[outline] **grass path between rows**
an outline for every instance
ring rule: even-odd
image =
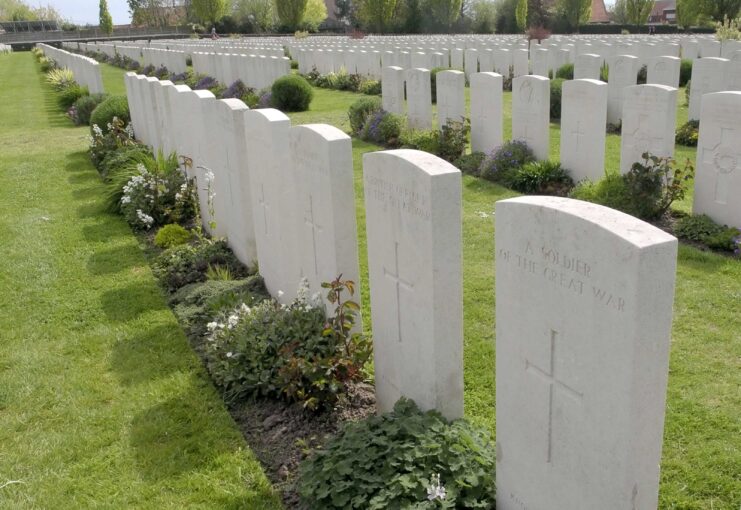
[[[0,508],[231,508],[270,509],[282,507],[171,313],[133,234],[122,219],[102,212],[102,184],[86,153],[86,128],[76,128],[60,113],[30,53],[0,55],[0,342]]]

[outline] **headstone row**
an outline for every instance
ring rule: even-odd
[[[99,64],[95,60],[44,44],[39,44],[38,47],[40,47],[46,56],[50,58],[56,62],[58,66],[71,70],[77,83],[88,88],[89,92],[92,94],[104,92],[102,77]]]

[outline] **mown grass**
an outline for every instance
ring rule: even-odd
[[[670,369],[659,506],[663,510],[739,510],[741,504],[741,391],[741,262],[683,245],[679,249]],[[494,337],[495,320],[494,271],[494,202],[517,194],[497,185],[474,177],[463,176],[463,248],[465,404],[467,418],[495,432]],[[293,123],[329,123],[348,131],[347,107],[362,95],[315,88],[315,97],[308,112],[290,114]],[[366,239],[362,183],[362,154],[381,148],[354,138],[353,147],[364,324],[370,326]],[[607,135],[606,164],[608,171],[619,171],[620,136]],[[511,138],[511,93],[504,93],[504,139]],[[560,140],[559,125],[551,124],[551,159],[558,159]],[[682,88],[678,94],[677,126],[683,124],[688,117]],[[677,146],[675,156],[677,160],[688,158],[694,162],[696,149]],[[692,191],[676,208],[690,211]]]
[[[124,220],[103,212],[101,183],[86,154],[86,128],[74,128],[58,109],[54,97],[28,52],[0,57],[0,155],[0,438],[0,508],[281,508],[281,504],[233,422],[169,309],[136,241]]]

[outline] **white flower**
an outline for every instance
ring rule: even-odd
[[[147,228],[149,228],[153,225],[154,221],[153,217],[150,216],[143,212],[139,209],[138,208],[136,212],[138,220]]]
[[[220,327],[219,326],[218,322],[212,321],[214,322],[209,322],[206,326],[209,331],[212,332],[213,332]]]
[[[229,329],[233,329],[239,323],[239,319],[240,317],[238,315],[234,314],[235,315],[230,315],[227,320],[227,328]]]
[[[427,487],[427,497],[429,501],[438,500],[444,500],[446,497],[446,490],[440,481],[440,474],[434,474],[431,478],[432,485]]]
[[[320,306],[322,302],[321,292],[316,292],[312,295],[311,300],[311,304],[314,306]]]
[[[131,197],[125,194],[124,195],[121,199],[121,204],[127,204],[131,202]]]
[[[283,296],[284,294],[285,293],[281,290],[278,290],[278,296],[279,298]]]
[[[230,351],[226,353],[226,357],[229,358],[233,357],[233,352]]]
[[[94,136],[98,137],[102,137],[103,135],[102,129],[96,124],[94,124],[92,129],[93,129]]]
[[[244,303],[241,304],[240,309],[241,313],[246,314],[250,314],[251,312],[251,308],[249,307]]]
[[[298,287],[296,301],[303,303],[306,303],[309,291],[309,282],[307,277],[303,277],[300,282]]]
[[[204,177],[205,180],[207,184],[211,184],[214,181],[215,177],[214,173],[210,170],[209,170],[205,172]]]

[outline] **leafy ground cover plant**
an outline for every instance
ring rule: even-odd
[[[351,129],[353,134],[358,135],[361,131],[366,122],[367,118],[372,114],[376,112],[382,111],[382,106],[380,98],[374,97],[368,97],[366,98],[360,98],[351,105],[348,110],[348,115]]]
[[[403,117],[399,115],[390,113],[383,110],[376,110],[367,116],[364,124],[358,136],[363,140],[389,147],[397,147],[404,123]]]
[[[324,306],[319,292],[310,298],[308,294],[308,284],[304,281],[295,300],[289,305],[280,305],[270,299],[252,307],[243,303],[224,313],[208,325],[210,333],[206,347],[207,365],[215,381],[223,390],[226,398],[231,400],[254,396],[285,399],[291,402],[299,402],[307,410],[325,410],[332,407],[345,392],[349,383],[362,379],[362,369],[370,354],[370,341],[364,336],[353,332],[359,306],[354,301],[344,298],[344,293],[354,293],[354,282],[338,280],[323,285],[327,290],[328,303],[335,308],[332,315],[325,317]]]
[[[98,105],[108,98],[108,94],[103,93],[101,94],[84,95],[75,101],[74,105],[76,112],[76,125],[90,125],[90,121],[92,113]]]
[[[479,170],[479,174],[482,178],[496,182],[501,182],[510,171],[520,168],[527,163],[535,161],[534,154],[524,141],[516,140],[512,140],[506,142],[496,149],[488,156],[484,159]]]
[[[108,97],[97,106],[93,111],[90,118],[91,130],[97,125],[105,134],[108,131],[113,119],[116,118],[127,124],[131,121],[127,97],[116,95]]]
[[[674,233],[680,238],[703,244],[713,249],[729,252],[739,255],[741,250],[741,232],[739,229],[715,223],[711,218],[706,215],[688,215],[679,219],[674,226]]]
[[[155,246],[165,249],[185,244],[190,241],[192,237],[192,233],[182,226],[178,224],[168,224],[160,228],[155,236],[154,241]]]
[[[60,92],[76,84],[72,71],[66,68],[54,68],[49,70],[46,76],[46,81],[55,91]]]
[[[493,508],[495,504],[495,450],[488,433],[476,428],[464,420],[448,421],[434,411],[422,413],[412,401],[401,399],[394,407],[393,412],[349,424],[322,449],[314,452],[302,465],[298,488],[303,501],[310,509],[358,509],[379,510],[391,508],[435,509],[440,508]]]
[[[107,127],[105,132],[95,123],[91,128],[92,134],[89,140],[89,150],[92,162],[100,170],[100,166],[104,159],[112,153],[127,147],[138,144],[134,138],[133,127],[121,119],[114,117]]]
[[[682,145],[690,147],[696,147],[698,142],[699,134],[699,120],[690,120],[678,128],[676,134],[676,143]]]
[[[310,104],[313,97],[313,90],[311,86],[302,76],[296,75],[288,75],[279,78],[274,82],[271,89],[272,93],[272,101],[275,107],[287,112],[304,111],[308,110]]]
[[[545,161],[540,162],[530,162],[517,169],[510,171],[504,179],[504,184],[508,187],[522,193],[546,195],[567,196],[573,187],[574,183],[567,170],[562,167],[559,162]]]
[[[229,248],[225,240],[215,240],[199,237],[192,243],[171,248],[165,251],[156,258],[152,265],[153,272],[168,292],[173,292],[190,283],[205,281],[207,272],[209,267],[217,266],[228,267],[234,277],[239,278],[253,274],[236,257]]]

